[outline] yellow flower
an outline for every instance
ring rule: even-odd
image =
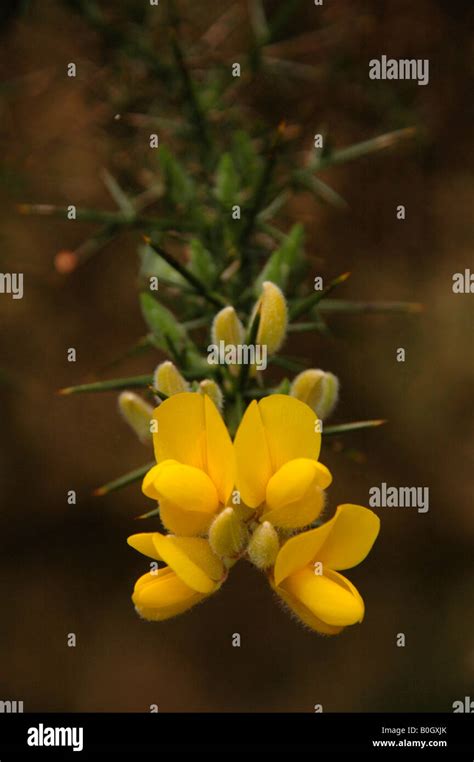
[[[332,478],[328,469],[316,461],[319,455],[321,440],[316,414],[304,403],[294,398],[284,395],[275,394],[263,399],[258,403],[254,400],[247,409],[235,437],[234,447],[236,462],[236,485],[244,504],[255,510],[260,521],[267,521],[278,527],[291,529],[306,526],[316,519],[322,510],[324,502],[324,490],[330,485]]]
[[[324,634],[337,634],[346,626],[362,621],[364,614],[364,603],[356,588],[338,572],[358,565],[368,554],[378,534],[380,525],[379,518],[371,511],[358,505],[346,504],[338,507],[335,515],[331,520],[319,527],[293,537],[284,544],[278,554],[270,582],[278,594],[302,621],[314,630]]]
[[[234,485],[234,456],[231,439],[219,412],[208,395],[188,392],[173,395],[152,412],[156,429],[152,436],[157,464],[145,476],[142,486],[145,495],[159,502],[161,520],[165,527],[175,534],[186,536],[201,535],[206,533],[213,518],[227,503]]]
[[[137,580],[132,598],[135,607],[140,616],[151,621],[162,621],[184,612],[216,591],[224,581],[226,572],[222,563],[213,553],[205,539],[193,537],[176,537],[155,532],[137,534],[128,538],[128,544],[145,555],[157,561],[164,561],[168,566],[147,573]]]

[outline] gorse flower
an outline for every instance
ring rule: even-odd
[[[345,626],[361,621],[364,613],[363,601],[356,589],[338,571],[357,565],[368,553],[379,531],[379,519],[370,511],[360,506],[342,505],[327,523],[286,539],[288,531],[307,527],[320,516],[324,503],[324,491],[331,483],[331,473],[318,461],[321,439],[317,417],[308,405],[290,396],[275,394],[249,405],[238,428],[233,445],[220,414],[209,396],[199,393],[185,392],[166,399],[153,413],[154,428],[153,441],[157,465],[151,468],[143,482],[143,493],[158,501],[161,522],[173,534],[165,535],[158,532],[135,534],[127,540],[132,547],[166,567],[149,571],[137,581],[132,598],[137,611],[143,618],[154,621],[166,619],[183,612],[218,590],[225,580],[229,569],[242,556],[266,573],[273,589],[304,623],[320,633],[336,634]]]
[[[68,386],[60,394],[118,391],[121,415],[144,444],[154,448],[156,465],[144,464],[94,490],[101,496],[144,478],[142,491],[157,504],[163,532],[133,536],[131,544],[164,568],[152,570],[138,581],[132,600],[145,619],[164,619],[182,612],[219,588],[232,566],[243,557],[265,573],[278,594],[314,629],[331,633],[362,618],[363,606],[359,595],[337,572],[361,560],[376,535],[374,516],[360,507],[345,506],[326,524],[320,524],[332,476],[319,459],[322,425],[337,403],[339,382],[333,374],[299,363],[291,352],[277,355],[295,334],[326,333],[328,314],[336,311],[348,318],[363,311],[412,313],[421,305],[387,302],[325,301],[348,280],[349,272],[327,280],[309,275],[305,225],[292,219],[301,191],[340,207],[340,197],[316,178],[319,170],[387,148],[415,134],[411,127],[344,147],[332,146],[323,136],[323,125],[313,125],[318,139],[309,147],[298,113],[290,124],[275,125],[235,90],[233,77],[221,77],[221,54],[214,46],[227,45],[227,33],[214,35],[213,51],[204,50],[197,78],[176,3],[165,3],[171,12],[156,14],[157,31],[165,44],[161,61],[148,44],[125,44],[129,25],[126,12],[117,15],[125,35],[123,45],[115,46],[121,68],[135,79],[135,56],[141,57],[140,80],[155,101],[157,84],[162,83],[160,97],[165,105],[164,141],[151,132],[148,152],[136,141],[140,163],[132,173],[143,187],[132,196],[129,167],[117,178],[106,171],[104,181],[117,209],[105,210],[67,206],[67,217],[93,222],[98,228],[72,252],[67,245],[55,258],[56,270],[66,276],[121,234],[138,230],[143,234],[138,248],[140,305],[147,331],[123,356],[155,349],[166,356],[153,373]],[[280,40],[281,19],[291,20],[301,3],[282,0],[260,13],[243,54],[251,62],[252,77],[264,83],[266,68],[265,44]],[[334,435],[382,424],[381,419],[341,423],[325,430]],[[21,213],[64,216],[64,206],[21,204]],[[92,25],[107,31],[92,2],[68,3],[82,8]],[[265,373],[270,363],[297,377],[281,377],[276,388]],[[113,96],[107,108],[114,109],[114,88],[107,88]],[[335,548],[347,551],[342,561]],[[154,412],[148,403],[160,402]]]
[[[337,571],[354,567],[367,556],[379,532],[380,521],[372,511],[357,505],[346,504],[338,507],[335,515],[331,520],[319,527],[290,538],[280,550],[276,560],[271,582],[275,590],[303,622],[315,630],[325,634],[336,634],[345,626],[362,621],[364,614],[364,603],[356,588]]]
[[[219,558],[213,554],[206,540],[194,537],[183,537],[165,536],[157,532],[132,535],[127,542],[135,549],[156,561],[164,561],[167,565],[163,568],[154,570],[144,575],[137,580],[132,598],[136,610],[142,617],[151,621],[164,620],[182,613],[217,590],[225,578],[225,569]]]
[[[275,394],[258,401],[252,401],[245,413],[236,435],[234,445],[236,461],[236,485],[244,503],[255,511],[256,518],[260,521],[267,521],[279,528],[292,529],[307,526],[319,516],[324,504],[324,490],[330,485],[332,478],[328,469],[317,460],[321,444],[321,436],[317,424],[317,416],[307,405],[288,396]]]
[[[213,518],[228,502],[234,483],[234,454],[231,439],[220,414],[208,395],[187,392],[174,395],[157,407],[153,413],[156,429],[153,435],[154,452],[157,463],[147,474],[141,487],[146,496],[159,501],[161,521],[170,532],[185,536],[201,535],[206,533]]]

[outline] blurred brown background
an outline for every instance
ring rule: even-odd
[[[452,702],[474,693],[474,516],[472,504],[473,356],[473,296],[452,294],[452,273],[474,267],[472,221],[474,194],[472,138],[473,47],[471,2],[380,0],[329,0],[321,10],[304,3],[271,53],[316,67],[312,80],[269,72],[247,96],[268,117],[303,124],[309,136],[324,127],[337,147],[405,126],[417,125],[419,138],[400,147],[327,172],[324,177],[347,199],[351,209],[344,213],[301,196],[293,204],[287,218],[305,222],[315,272],[332,277],[347,269],[354,273],[341,294],[344,298],[422,301],[424,314],[331,318],[332,337],[305,335],[293,346],[341,378],[342,392],[334,422],[376,417],[389,419],[386,427],[344,438],[342,449],[327,443],[321,459],[335,472],[329,501],[367,504],[371,485],[430,486],[430,510],[381,508],[382,533],[366,563],[347,573],[366,599],[366,620],[335,638],[322,638],[300,627],[280,608],[262,576],[245,563],[238,564],[221,592],[188,614],[156,626],[137,619],[129,598],[135,578],[145,571],[147,561],[126,546],[126,536],[138,530],[134,517],[149,507],[136,486],[103,499],[91,498],[92,488],[148,460],[148,455],[117,415],[115,393],[62,399],[55,394],[57,387],[95,378],[149,372],[160,357],[149,355],[106,367],[145,331],[137,304],[137,234],[121,237],[68,279],[52,268],[55,252],[76,246],[94,229],[84,224],[18,216],[16,202],[112,206],[98,174],[104,166],[131,173],[136,158],[130,136],[115,125],[108,96],[120,101],[125,75],[112,67],[110,48],[65,2],[32,2],[23,14],[3,21],[1,54],[0,271],[26,273],[23,301],[0,295],[1,355],[1,554],[0,699],[24,700],[25,710],[145,711],[155,702],[161,711],[311,711],[320,702],[326,711],[451,711]],[[369,82],[368,59],[382,55],[430,59],[430,86],[407,82]],[[215,3],[181,3],[195,40],[216,16]],[[244,15],[228,45],[229,62],[248,32]],[[80,63],[77,80],[64,76],[68,61]],[[77,347],[78,363],[66,363],[66,348]],[[396,204],[406,204],[407,220],[396,221]],[[78,505],[67,505],[66,492],[77,489]],[[406,364],[396,363],[396,347],[406,348]],[[67,648],[67,633],[76,632],[77,648]],[[231,647],[232,633],[241,633],[242,648]],[[396,647],[396,634],[406,634],[406,648]],[[313,31],[309,44],[298,37]]]

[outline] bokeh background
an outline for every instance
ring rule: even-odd
[[[367,505],[371,485],[430,486],[430,511],[381,508],[382,532],[373,552],[362,566],[347,573],[366,599],[366,620],[335,638],[322,638],[302,628],[279,606],[261,574],[243,562],[236,567],[222,591],[187,615],[156,626],[139,620],[128,598],[135,578],[145,571],[146,561],[126,546],[126,537],[138,528],[133,518],[148,508],[137,485],[101,499],[90,496],[95,486],[147,461],[148,455],[117,414],[115,393],[61,399],[55,390],[70,383],[152,371],[159,354],[113,361],[145,332],[137,301],[137,233],[122,236],[69,277],[59,275],[52,264],[57,251],[77,247],[94,230],[93,226],[17,214],[19,202],[66,204],[113,208],[99,175],[105,166],[125,178],[145,170],[138,128],[114,123],[114,113],[136,84],[134,95],[145,111],[150,81],[142,63],[120,58],[111,40],[90,27],[68,2],[45,1],[2,5],[0,115],[0,271],[25,272],[25,296],[21,302],[0,295],[1,439],[1,555],[0,698],[23,700],[26,711],[146,711],[154,703],[163,711],[312,711],[316,703],[328,711],[451,711],[453,701],[474,695],[474,515],[472,501],[473,448],[473,296],[452,294],[452,273],[474,267],[472,217],[474,197],[472,134],[473,3],[435,0],[334,0],[317,9],[307,0],[290,20],[268,55],[304,66],[270,69],[241,97],[267,120],[299,124],[307,138],[324,127],[336,147],[406,126],[417,126],[418,137],[398,148],[327,171],[323,177],[349,202],[345,212],[300,195],[281,218],[284,229],[295,219],[305,223],[314,271],[330,278],[347,269],[353,272],[341,295],[345,298],[409,300],[425,304],[420,315],[367,315],[330,318],[330,336],[304,334],[291,347],[340,377],[343,393],[333,422],[379,417],[388,419],[386,426],[325,444],[322,460],[335,472],[329,506],[348,501]],[[430,59],[430,84],[425,88],[409,82],[369,82],[368,59],[382,55]],[[200,39],[217,15],[215,2],[181,2],[189,44]],[[249,33],[246,3],[236,3],[236,21],[220,54],[233,62]],[[69,60],[81,64],[76,81],[64,76]],[[77,364],[66,363],[66,347],[77,348]],[[396,221],[395,205],[406,205],[406,221]],[[67,505],[66,492],[77,489],[78,505]],[[406,348],[406,363],[396,363],[396,348]],[[396,647],[397,632],[406,634],[406,648]],[[242,647],[232,648],[232,633],[241,633]],[[67,633],[76,633],[77,647],[67,647]],[[98,5],[114,14],[120,5],[103,2]],[[157,37],[157,57],[167,38]],[[219,14],[233,4],[221,2]]]

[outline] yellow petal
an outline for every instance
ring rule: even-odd
[[[127,538],[127,543],[136,550],[146,556],[159,561],[163,560],[158,552],[153,542],[153,535],[156,533],[151,532],[147,533],[138,533]]]
[[[206,470],[214,484],[220,501],[225,505],[233,489],[235,478],[235,456],[231,439],[224,422],[217,408],[209,396],[205,395],[202,399],[204,409],[206,441]]]
[[[341,570],[352,568],[362,562],[370,551],[377,537],[380,527],[380,520],[376,514],[368,509],[358,505],[346,504],[339,506],[333,519],[328,523],[332,524],[331,531],[327,536],[319,552],[318,559],[327,568]]]
[[[321,487],[330,483],[331,479],[330,473],[326,467],[316,461],[305,458],[299,458],[288,462],[279,469],[270,479],[266,491],[266,503],[262,518],[274,525],[283,528],[298,528],[309,524],[318,517],[324,503],[324,494]]]
[[[158,429],[153,438],[156,458],[158,465],[167,460],[175,460],[182,464],[194,467],[205,471],[216,485],[218,496],[224,504],[231,493],[234,482],[234,457],[231,439],[219,412],[209,396],[196,393],[181,393],[172,396],[155,409],[154,416],[157,422]]]
[[[214,515],[204,512],[184,510],[166,501],[161,501],[159,508],[161,522],[167,530],[177,535],[184,536],[195,536],[207,534]]]
[[[157,432],[153,434],[155,456],[157,463],[167,459],[177,460],[181,463],[203,469],[205,461],[204,412],[203,397],[197,393],[185,392],[174,395],[159,405],[154,411],[153,416],[157,424]]]
[[[136,583],[132,599],[138,613],[144,618],[151,621],[161,621],[182,613],[202,600],[205,596],[188,587],[173,571],[166,567],[155,572],[151,572],[142,576]]]
[[[204,534],[208,529],[213,516],[217,512],[219,504],[218,496],[214,485],[205,472],[191,466],[183,465],[172,460],[167,460],[152,468],[145,477],[142,489],[146,495],[159,501],[161,521],[168,530],[177,534],[188,535]]]
[[[153,541],[157,551],[162,558],[184,583],[197,592],[208,594],[216,590],[224,575],[224,568],[220,560],[212,551],[207,540],[194,537],[184,537],[166,536],[156,532],[153,536]]]
[[[308,566],[287,578],[282,587],[301,603],[308,611],[322,621],[331,626],[346,626],[362,621],[364,614],[364,607],[362,599],[354,587],[341,575],[327,570],[321,575],[315,574],[314,569]]]
[[[177,461],[173,460],[165,460],[150,469],[145,476],[142,483],[142,492],[148,497],[157,501],[159,498],[155,485],[155,483],[159,474],[163,468],[170,464],[177,464]]]
[[[157,494],[160,504],[165,502],[187,511],[194,511],[211,514],[215,513],[219,505],[219,501],[215,486],[207,474],[203,471],[197,468],[179,463],[173,463],[169,462],[158,467],[153,484],[153,488]]]
[[[242,501],[251,508],[255,508],[264,501],[267,484],[272,474],[272,468],[269,450],[260,412],[260,408],[256,401],[252,401],[246,410],[235,437],[234,447],[236,462],[236,486],[240,493]]]
[[[275,587],[270,578],[273,589],[284,602],[302,622],[313,630],[321,634],[328,635],[336,635],[344,628],[329,625],[318,618],[297,599],[290,593],[282,588]]]
[[[291,575],[299,571],[315,560],[319,560],[318,553],[326,537],[331,530],[331,520],[318,528],[301,533],[287,540],[280,550],[275,563],[274,574],[276,586],[280,586],[283,581]]]
[[[258,404],[272,463],[272,473],[276,472],[280,467],[290,460],[297,458],[308,458],[317,460],[320,451],[321,441],[321,434],[316,429],[317,416],[306,404],[292,397],[285,395],[275,394],[264,398]]]
[[[280,585],[284,579],[313,561],[321,561],[325,569],[344,569],[351,568],[361,562],[369,552],[378,534],[380,522],[377,516],[370,510],[360,506],[345,504],[339,506],[334,517],[329,521],[317,528],[291,538],[283,545],[276,560],[274,573],[276,585]]]
[[[305,404],[289,396],[276,394],[265,398],[258,403],[254,401],[250,404],[245,413],[236,435],[234,445],[236,460],[236,483],[243,501],[249,506],[255,508],[265,499],[266,487],[271,476],[288,461],[297,458],[308,458],[316,460],[319,454],[321,439],[320,433],[315,431],[317,418],[313,411]]]

